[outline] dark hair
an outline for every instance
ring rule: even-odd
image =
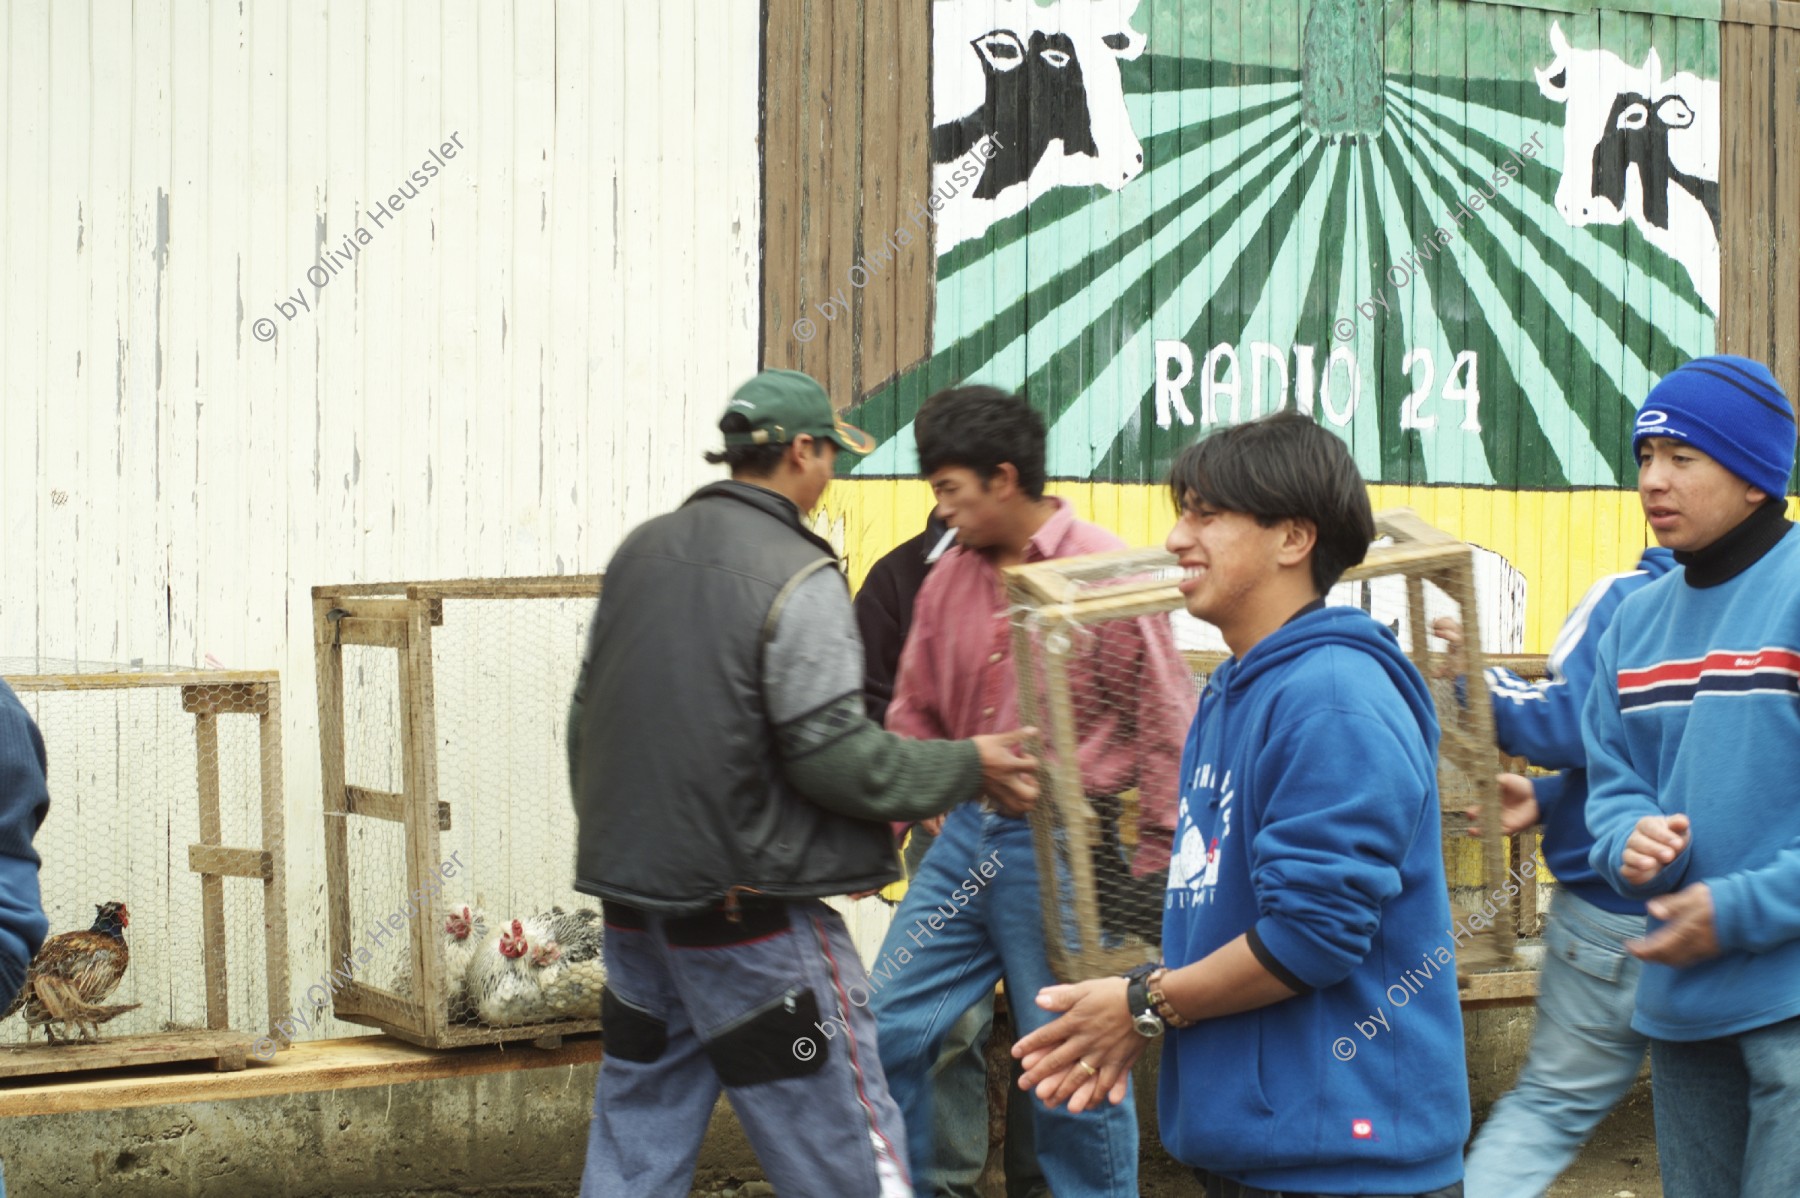
[[[926,477],[949,466],[972,469],[986,484],[1004,463],[1011,463],[1017,471],[1021,489],[1033,501],[1044,495],[1046,430],[1042,416],[1030,406],[1022,395],[1013,395],[992,386],[976,385],[943,390],[929,397],[914,421],[921,476]]]
[[[714,465],[725,464],[734,477],[767,478],[775,473],[788,446],[785,442],[772,444],[727,446],[723,451],[709,451],[703,456],[706,463]],[[752,425],[743,413],[734,411],[727,414],[720,422],[721,433],[748,432]],[[813,449],[815,455],[823,452],[823,438],[815,438]]]
[[[1349,568],[1363,561],[1376,532],[1366,485],[1344,441],[1301,414],[1289,410],[1218,430],[1185,449],[1173,465],[1168,481],[1178,514],[1189,498],[1222,511],[1244,513],[1266,528],[1285,518],[1302,518],[1313,522],[1318,538],[1310,562],[1314,585],[1323,596]]]

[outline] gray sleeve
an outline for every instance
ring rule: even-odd
[[[774,635],[766,647],[763,662],[764,692],[772,725],[780,727],[824,709],[847,694],[861,695],[864,670],[864,651],[845,580],[839,571],[828,567],[811,572],[788,597],[777,617]]]
[[[763,656],[763,682],[766,702],[788,780],[806,799],[842,814],[867,819],[915,819],[937,814],[979,794],[982,775],[978,753],[972,741],[913,741],[884,731],[868,719],[863,699],[863,648],[845,581],[836,570],[825,568],[808,575],[786,598]]]

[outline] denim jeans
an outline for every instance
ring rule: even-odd
[[[841,918],[820,901],[774,904],[694,935],[690,922],[663,918],[605,903],[604,945],[607,976],[602,1018],[605,1053],[599,1072],[580,1198],[669,1198],[690,1193],[697,1154],[719,1095],[725,1092],[774,1190],[786,1198],[903,1198],[913,1189],[905,1173],[905,1137],[898,1111],[889,1097],[874,1046],[874,1020],[867,1010],[870,982]]]
[[[934,1104],[933,1143],[934,1171],[920,1176],[919,1188],[938,1198],[978,1198],[980,1179],[986,1168],[989,1144],[989,1083],[987,1048],[994,1025],[995,998],[991,992],[956,1020],[930,1073]],[[1015,1061],[1008,1089],[1003,1163],[1007,1198],[1042,1198],[1049,1193],[1035,1155],[1030,1096],[1015,1086],[1020,1069]]]
[[[1778,1195],[1800,1195],[1800,1018],[1729,1036],[1697,1042],[1651,1041],[1656,1132],[1665,1198],[1763,1198]]]
[[[1627,952],[1623,942],[1644,934],[1645,918],[1607,912],[1559,888],[1554,897],[1546,931],[1536,1025],[1525,1064],[1512,1090],[1498,1101],[1474,1141],[1465,1165],[1466,1198],[1538,1198],[1574,1159],[1580,1147],[1638,1077],[1648,1041],[1630,1027],[1641,963]]]
[[[929,1073],[952,1024],[1004,976],[1015,1022],[1022,1036],[1055,1018],[1034,1003],[1037,991],[1056,982],[1048,967],[1034,851],[1028,823],[965,805],[953,812],[910,884],[873,970],[874,1008],[883,1071],[906,1123],[914,1178],[921,1179],[918,1198],[930,1198],[922,1180],[932,1175],[933,1096]],[[1133,1099],[1077,1115],[1047,1108],[1033,1096],[1031,1100],[1039,1164],[1056,1198],[1136,1198],[1138,1129]],[[990,879],[970,872],[984,860],[996,867]]]

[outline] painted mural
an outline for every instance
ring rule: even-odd
[[[1658,375],[1713,347],[1719,294],[1719,105],[1717,21],[1617,12],[1561,13],[1479,4],[1358,0],[1277,0],[1248,7],[1159,0],[933,0],[931,147],[936,275],[929,356],[859,401],[851,418],[882,443],[845,481],[914,478],[911,420],[927,394],[962,380],[1024,388],[1050,424],[1050,473],[1121,519],[1143,519],[1137,542],[1160,540],[1165,502],[1155,491],[1179,449],[1210,428],[1285,407],[1310,413],[1347,441],[1381,504],[1406,503],[1504,560],[1489,601],[1530,589],[1530,613],[1495,647],[1543,650],[1565,610],[1595,576],[1623,567],[1643,543],[1628,436],[1636,406]],[[895,490],[891,500],[844,494],[839,507],[898,502],[897,540],[925,502]]]

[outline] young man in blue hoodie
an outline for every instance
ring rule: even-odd
[[[1166,1025],[1159,1103],[1161,1139],[1175,1157],[1194,1167],[1210,1198],[1376,1195],[1458,1197],[1469,1111],[1451,915],[1440,844],[1434,708],[1425,683],[1389,631],[1355,607],[1325,607],[1322,596],[1365,552],[1375,532],[1365,485],[1344,443],[1304,416],[1286,412],[1221,430],[1183,452],[1170,477],[1180,516],[1166,543],[1187,573],[1180,586],[1188,612],[1217,626],[1234,655],[1210,676],[1182,758],[1176,851],[1166,891],[1163,968],[1040,991],[1038,1005],[1065,1014],[1015,1046],[1041,1099],[1079,1109],[1124,1098],[1131,1065]]]
[[[1656,1125],[1664,1191],[1682,1198],[1800,1195],[1800,908],[1800,540],[1785,517],[1783,496],[1795,463],[1796,423],[1788,397],[1764,365],[1738,356],[1715,355],[1692,360],[1664,377],[1647,398],[1634,427],[1641,502],[1654,534],[1682,566],[1624,602],[1598,648],[1598,679],[1584,711],[1593,866],[1620,894],[1649,899],[1650,934],[1631,948],[1644,962],[1633,1025],[1651,1040]]]
[[[1503,775],[1504,828],[1508,835],[1542,823],[1544,857],[1558,884],[1545,933],[1546,951],[1540,977],[1536,1027],[1527,1059],[1514,1088],[1497,1103],[1478,1134],[1465,1163],[1465,1198],[1537,1198],[1575,1158],[1582,1143],[1633,1084],[1643,1063],[1648,1041],[1631,1027],[1640,964],[1626,949],[1627,942],[1645,933],[1643,901],[1621,897],[1587,862],[1594,843],[1584,820],[1587,794],[1586,755],[1581,736],[1581,712],[1594,678],[1598,642],[1625,598],[1676,568],[1672,551],[1654,546],[1644,551],[1635,570],[1596,581],[1564,623],[1551,649],[1544,681],[1534,684],[1499,666],[1486,671],[1497,741],[1503,751],[1559,773],[1536,779]]]

